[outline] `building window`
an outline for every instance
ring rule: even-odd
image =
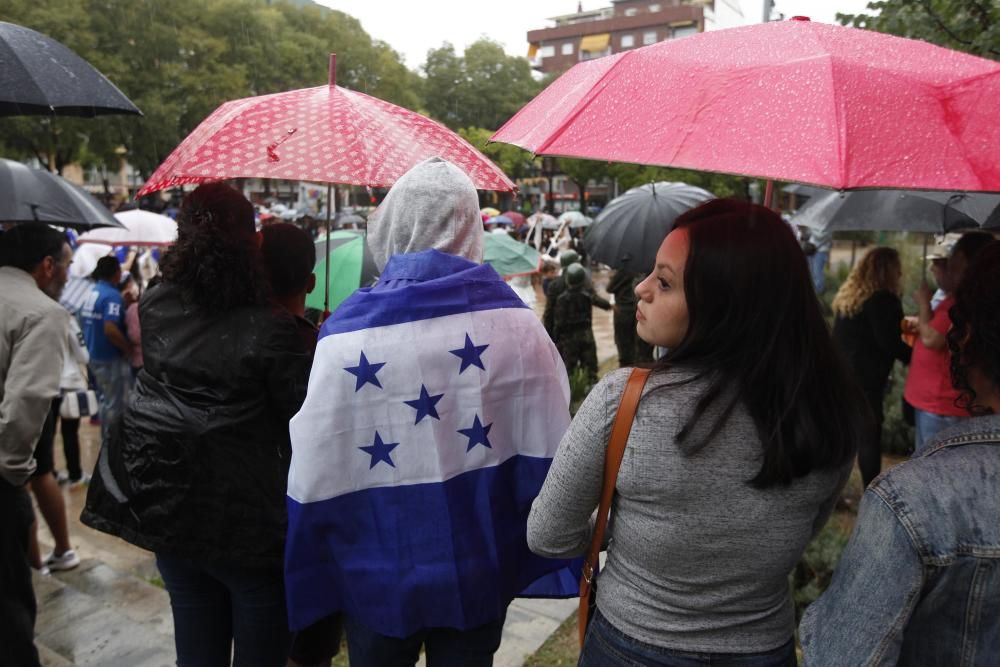
[[[689,25],[687,26],[675,27],[673,30],[673,38],[676,39],[693,35],[698,33],[698,29],[697,25]]]
[[[620,44],[621,48],[630,48],[634,47],[634,36],[630,34],[626,34],[621,36]]]
[[[561,51],[562,55],[572,55],[574,51],[574,47],[573,43],[570,42],[562,44]]]
[[[552,45],[548,45],[546,46],[542,46],[538,51],[538,57],[543,58],[549,58],[555,56],[555,47]]]
[[[657,40],[657,35],[655,30],[653,31],[647,31],[643,33],[643,45],[647,45],[654,44]]]
[[[626,8],[624,13],[626,17],[636,16],[638,12],[638,9],[633,7],[629,7],[631,8]]]
[[[652,3],[654,4],[650,4],[648,8],[651,13],[659,12],[661,9],[661,5],[657,3]]]

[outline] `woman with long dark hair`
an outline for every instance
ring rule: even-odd
[[[857,443],[869,434],[864,403],[833,344],[810,281],[807,265],[792,232],[772,210],[743,202],[716,199],[682,215],[659,249],[654,270],[638,287],[637,331],[644,341],[670,350],[655,366],[641,398],[615,485],[607,563],[598,580],[597,606],[581,655],[580,665],[688,665],[692,653],[729,661],[719,664],[761,667],[795,665],[793,611],[787,578],[809,540],[824,524],[849,473]],[[590,517],[598,503],[609,433],[630,369],[608,374],[584,401],[562,443],[529,519],[529,544],[536,553],[553,557],[579,556],[592,538]]]
[[[282,569],[286,522],[285,493],[289,458],[288,422],[303,400],[310,361],[291,316],[271,304],[250,203],[237,191],[224,184],[202,185],[186,198],[178,219],[178,239],[161,264],[163,281],[147,290],[140,301],[144,366],[137,376],[133,401],[100,456],[82,519],[86,524],[154,552],[172,604],[178,665],[285,665],[289,644]]]
[[[900,297],[902,272],[899,254],[894,248],[876,247],[868,252],[852,270],[837,292],[832,304],[835,317],[833,337],[853,370],[873,416],[874,436],[859,443],[858,462],[865,488],[881,471],[881,430],[883,419],[883,401],[893,364],[897,360],[909,365],[912,350],[901,338],[902,305]]]

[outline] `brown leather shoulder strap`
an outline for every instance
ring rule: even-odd
[[[588,619],[590,591],[599,560],[599,555],[609,517],[610,508],[616,485],[618,475],[627,442],[645,383],[651,371],[647,369],[633,368],[622,395],[611,431],[605,457],[602,489],[594,531],[584,564],[580,585],[579,639],[581,647],[584,640]]]

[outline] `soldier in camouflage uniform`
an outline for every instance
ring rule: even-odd
[[[586,272],[580,264],[573,263],[564,270],[565,286],[555,301],[554,312],[554,341],[564,362],[568,374],[572,375],[577,365],[585,370],[590,383],[595,383],[597,379],[597,350],[592,328],[592,294],[586,287]]]
[[[543,325],[550,336],[555,342],[555,306],[561,293],[566,289],[565,275],[561,275],[550,281],[546,296],[546,305],[543,317]],[[584,288],[590,296],[592,305],[607,310],[612,308],[611,303],[594,293],[586,271],[584,271],[585,283]],[[569,250],[561,253],[559,259],[564,272],[572,264],[579,264],[580,257],[575,251]]]
[[[614,320],[614,339],[618,352],[620,368],[653,361],[652,347],[638,336],[636,330],[636,318],[637,298],[635,294],[635,287],[645,276],[624,270],[617,270],[608,285],[608,292],[615,296]]]

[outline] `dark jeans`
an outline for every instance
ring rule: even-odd
[[[881,444],[882,426],[884,419],[883,403],[884,395],[884,386],[875,388],[871,387],[864,389],[864,394],[871,410],[874,421],[873,425],[874,429],[870,440],[864,440],[859,444],[858,455],[858,462],[863,484],[866,489],[871,481],[881,473],[881,458],[882,448]]]
[[[33,641],[36,612],[36,602],[33,590],[28,552],[29,531],[34,518],[30,498],[23,487],[15,487],[0,477],[0,656],[0,663],[20,666],[35,667],[40,663]]]
[[[390,637],[374,632],[352,617],[346,616],[344,622],[347,636],[350,667],[413,667],[418,659],[421,646],[425,647],[427,667],[490,667],[493,663],[493,655],[500,646],[504,618],[476,628],[463,631],[450,628],[428,628],[405,638]]]
[[[619,667],[623,665],[644,667],[796,667],[796,658],[793,638],[778,649],[761,653],[743,654],[701,653],[680,651],[650,645],[631,638],[613,626],[597,611],[590,623],[579,661],[579,667]]]
[[[230,664],[230,655],[234,667],[284,667],[290,646],[290,635],[287,625],[283,577],[281,569],[253,569],[231,564],[218,565],[157,553],[157,564],[170,598],[174,621],[178,667],[217,667]]]

